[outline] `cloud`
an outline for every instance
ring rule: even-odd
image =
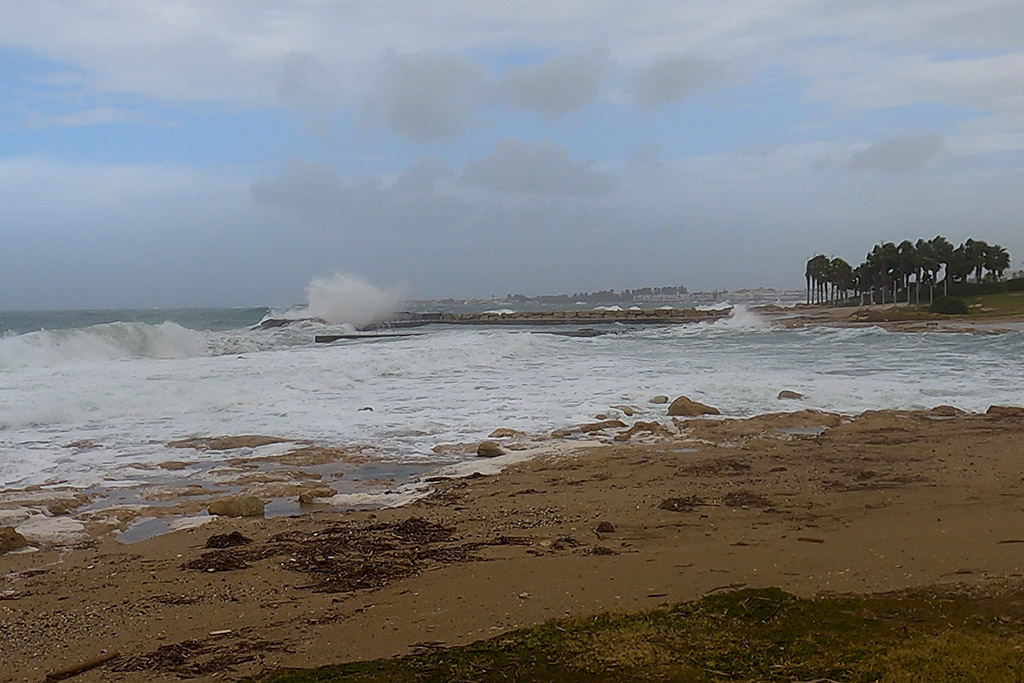
[[[850,171],[872,171],[891,174],[905,173],[922,167],[927,162],[939,155],[944,146],[944,137],[938,134],[925,131],[917,133],[904,133],[888,139],[877,142],[852,155],[846,166]]]
[[[497,141],[492,155],[466,165],[461,178],[469,184],[504,192],[536,194],[550,196],[607,195],[617,187],[617,180],[611,175],[592,169],[589,163],[572,161],[567,150],[549,141],[528,144],[510,138]]]
[[[339,85],[330,72],[316,56],[307,53],[291,52],[284,58],[277,87],[278,96],[282,102],[302,112],[307,118],[307,123],[311,132],[318,137],[325,138],[329,136],[331,128],[331,120],[339,104]]]
[[[280,176],[272,179],[263,178],[254,182],[252,190],[254,199],[259,203],[279,205],[290,209],[302,216],[315,222],[330,221],[336,218],[339,212],[338,199],[345,189],[339,172],[329,165],[303,162],[292,162]]]
[[[385,124],[398,134],[420,143],[446,142],[455,138],[470,125],[470,116],[482,97],[483,73],[479,67],[457,56],[422,52],[414,54],[402,54],[389,49],[382,58],[378,76],[372,88],[366,104],[369,111],[380,116]]]
[[[594,101],[609,71],[608,52],[596,50],[584,54],[552,59],[533,65],[511,69],[505,76],[499,90],[502,97],[512,106],[534,112],[550,119],[559,118]]]
[[[438,181],[449,177],[453,174],[443,160],[433,156],[425,156],[417,160],[415,164],[397,178],[393,186],[395,193],[435,193]]]
[[[459,224],[469,207],[459,198],[436,191],[437,182],[449,175],[446,165],[431,157],[425,157],[391,182],[374,175],[344,177],[333,165],[293,161],[279,176],[257,180],[252,186],[252,198],[258,204],[280,207],[301,218],[306,223],[347,235],[368,235],[438,229]]]
[[[709,90],[723,83],[727,75],[725,67],[718,61],[685,55],[674,55],[665,57],[637,71],[634,77],[633,94],[636,102],[642,107],[652,108],[684,100],[698,93]]]

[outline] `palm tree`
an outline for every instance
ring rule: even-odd
[[[828,279],[828,269],[830,261],[826,256],[819,254],[808,261],[805,274],[808,280],[808,284],[814,282],[814,290],[815,294],[813,298],[809,295],[809,303],[821,303],[823,300],[823,289]]]
[[[903,240],[897,248],[900,279],[902,284],[907,293],[907,303],[910,303],[910,278],[912,274],[917,276],[917,283],[919,287],[920,281],[919,275],[920,267],[920,257],[914,244],[908,240]]]
[[[943,265],[944,269],[943,276],[944,294],[948,294],[948,285],[950,277],[950,264],[954,248],[952,244],[944,236],[938,235],[930,241],[931,247],[935,254],[936,259],[938,263]]]
[[[948,265],[948,269],[950,278],[953,282],[966,282],[967,278],[974,270],[974,264],[973,259],[968,250],[966,242],[952,251]]]
[[[963,243],[964,254],[971,266],[974,273],[976,282],[981,282],[982,278],[982,272],[985,265],[985,256],[990,247],[983,241],[969,238]]]
[[[939,266],[938,256],[933,241],[918,239],[915,245],[918,255],[918,271],[917,278],[919,285],[923,275],[928,274],[924,279],[929,283],[929,301],[933,300],[933,294],[935,279]],[[917,303],[920,303],[920,291],[918,286],[917,299]]]
[[[854,271],[850,264],[841,258],[836,257],[831,260],[828,268],[830,282],[833,288],[833,292],[832,301],[834,305],[837,301],[837,296],[840,291],[842,292],[842,299],[846,299],[847,294],[855,285]]]
[[[1001,279],[1004,271],[1010,267],[1011,262],[1010,255],[1006,249],[999,245],[990,245],[985,254],[985,268],[991,272],[995,280]]]

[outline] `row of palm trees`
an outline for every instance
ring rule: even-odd
[[[941,282],[944,293],[948,293],[949,282],[966,282],[972,274],[975,281],[1000,280],[1011,263],[1009,251],[997,244],[990,245],[980,240],[968,239],[956,248],[945,237],[937,236],[930,240],[919,239],[915,242],[905,240],[897,245],[891,242],[876,244],[866,257],[865,261],[855,268],[841,258],[830,258],[819,253],[808,261],[805,274],[807,285],[807,303],[837,303],[851,298],[851,292],[859,297],[860,302],[884,303],[898,300],[901,289],[905,294],[907,303],[911,301],[911,283],[919,304],[922,284],[927,285],[930,299],[934,296],[934,287]]]

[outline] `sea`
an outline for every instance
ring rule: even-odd
[[[281,312],[258,308],[133,310],[0,313],[0,490],[138,487],[159,476],[195,481],[226,455],[217,451],[188,452],[192,466],[172,474],[149,465],[183,458],[168,442],[193,437],[257,434],[358,450],[381,462],[433,467],[474,456],[444,445],[478,442],[499,426],[535,435],[587,422],[616,405],[636,406],[635,419],[665,419],[665,408],[648,402],[654,395],[685,396],[718,407],[727,418],[806,408],[854,414],[871,409],[923,409],[946,403],[967,411],[984,411],[990,404],[1022,404],[1024,395],[1024,331],[999,334],[892,332],[876,327],[790,329],[739,306],[729,318],[693,324],[664,326],[611,325],[598,337],[552,335],[550,328],[433,325],[406,330],[411,336],[314,343],[316,334],[352,331],[350,326],[298,320],[281,328],[259,329],[260,322]],[[781,402],[776,396],[784,389],[804,394],[802,402]]]

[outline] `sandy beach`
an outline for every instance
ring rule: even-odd
[[[0,681],[42,681],[47,673],[116,653],[117,657],[74,678],[78,681],[161,681],[235,678],[272,668],[316,665],[388,656],[489,638],[511,629],[557,617],[637,610],[744,586],[777,586],[802,596],[838,592],[870,593],[918,586],[1018,584],[1024,576],[1024,509],[1020,463],[1024,409],[964,415],[948,407],[922,412],[870,412],[851,417],[807,410],[741,419],[700,418],[596,430],[545,441],[538,455],[491,474],[434,481],[431,495],[402,507],[362,512],[327,512],[280,518],[228,518],[127,545],[104,533],[72,545],[0,555]],[[520,456],[513,450],[509,457],[478,461],[493,469]]]

